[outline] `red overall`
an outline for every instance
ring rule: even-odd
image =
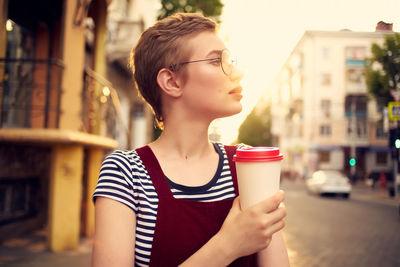
[[[145,146],[136,150],[146,168],[151,178],[159,199],[158,206],[156,223],[152,246],[150,262],[150,266],[175,267],[182,263],[202,247],[213,236],[219,231],[233,203],[233,199],[223,200],[211,202],[202,202],[190,200],[179,199],[175,199],[171,191],[168,183],[157,160],[150,147]],[[232,157],[236,150],[236,146],[225,146],[228,158],[235,190],[235,194],[238,195],[236,172],[235,167],[232,161]],[[257,258],[255,254],[238,259],[228,266],[257,266]]]

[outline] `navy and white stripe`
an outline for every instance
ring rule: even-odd
[[[135,266],[149,266],[153,237],[157,215],[158,201],[158,197],[149,175],[136,151],[115,151],[104,160],[100,173],[98,183],[93,196],[94,199],[99,196],[110,198],[120,202],[126,205],[134,211],[136,215]],[[215,147],[220,156],[220,162],[216,173],[213,179],[206,185],[199,187],[188,187],[176,184],[169,180],[172,192],[175,198],[180,199],[188,199],[196,201],[214,201],[234,198],[235,196],[233,184],[228,161],[224,147],[222,144],[216,142]],[[245,145],[237,145],[238,149]]]

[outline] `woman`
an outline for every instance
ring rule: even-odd
[[[94,195],[96,214],[96,222],[93,251],[92,266],[221,266],[257,266],[257,253],[259,266],[289,266],[288,257],[280,231],[284,226],[285,208],[280,205],[284,198],[283,191],[245,211],[240,210],[235,170],[231,160],[236,148],[210,143],[208,139],[208,128],[213,119],[234,115],[241,111],[242,88],[239,83],[243,75],[234,65],[224,44],[216,33],[216,24],[211,20],[196,14],[177,14],[158,22],[143,33],[131,56],[132,67],[136,83],[142,96],[152,108],[158,123],[163,129],[161,136],[147,146],[131,151],[116,151],[105,159]]]

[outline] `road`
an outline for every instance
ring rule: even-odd
[[[303,185],[284,181],[282,187],[286,193],[285,203],[288,211],[285,228],[283,233],[287,246],[292,267],[334,267],[400,267],[400,217],[398,213],[397,201],[380,200],[371,198],[367,191],[355,191],[349,200],[312,196],[307,194]],[[18,238],[9,242],[7,246],[0,247],[0,266],[31,267],[53,266],[66,267],[85,267],[90,266],[91,247],[92,239],[84,239],[78,249],[59,253],[52,253],[45,250],[45,231],[39,231],[38,233],[24,238]]]
[[[286,193],[285,203],[288,213],[286,221],[286,227],[283,233],[286,243],[292,267],[328,267],[332,266],[351,267],[396,267],[400,266],[400,219],[397,206],[358,200],[350,196],[349,200],[331,197],[321,197],[307,194],[304,185],[283,181],[282,186]]]

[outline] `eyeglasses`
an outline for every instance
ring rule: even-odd
[[[177,71],[181,66],[192,63],[203,62],[209,61],[214,62],[220,65],[225,75],[230,76],[232,73],[233,69],[237,64],[237,60],[232,57],[228,49],[222,49],[221,52],[220,57],[216,58],[205,59],[190,61],[173,64],[168,67],[171,71]]]

